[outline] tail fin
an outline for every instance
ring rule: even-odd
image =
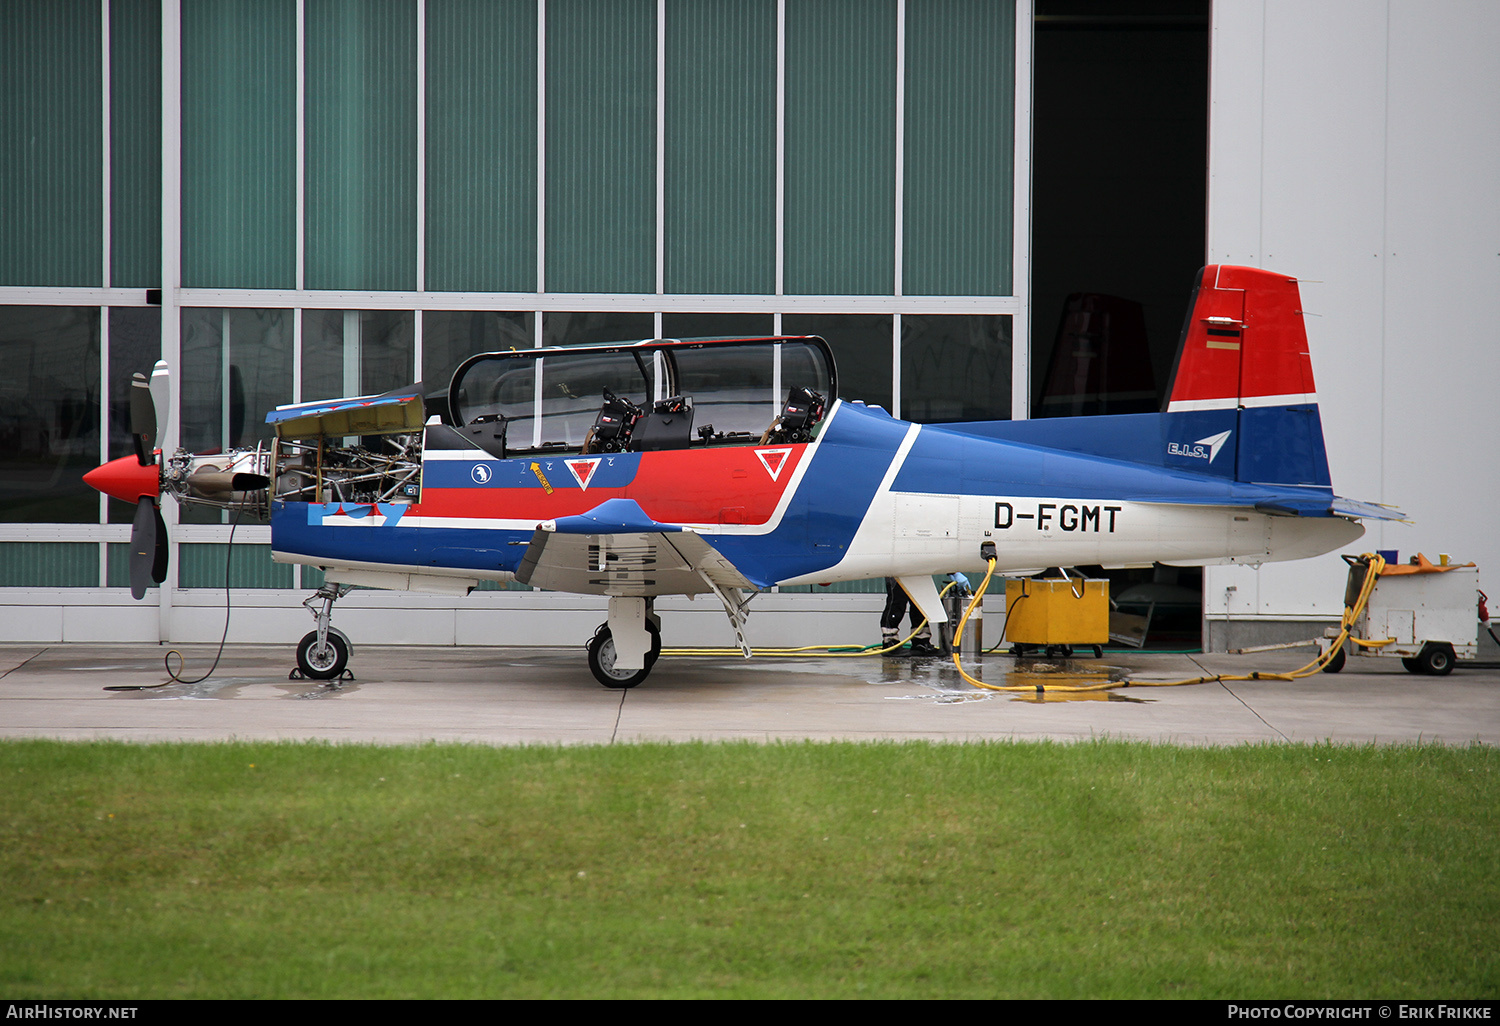
[[[1058,418],[945,426],[953,430],[1176,470],[1232,482],[1281,488],[1316,489],[1321,493],[1285,506],[1283,511],[1322,516],[1333,512],[1331,482],[1297,282],[1286,275],[1250,267],[1211,265],[1200,271],[1184,327],[1164,410],[1160,413]],[[1387,515],[1363,506],[1356,516]]]
[[[1211,265],[1201,270],[1182,337],[1168,400],[1168,412],[1191,410],[1317,403],[1296,278],[1250,267]]]
[[[1202,269],[1183,331],[1165,411],[1176,441],[1168,443],[1167,465],[1202,471],[1205,457],[1214,471],[1242,482],[1269,485],[1331,486],[1297,281],[1284,275],[1250,267],[1211,265]],[[1233,464],[1219,459],[1220,448],[1231,449]]]

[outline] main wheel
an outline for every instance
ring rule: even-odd
[[[1450,645],[1430,642],[1423,647],[1416,660],[1420,672],[1431,675],[1447,675],[1452,671],[1455,660],[1455,654]]]
[[[309,679],[326,680],[336,678],[344,672],[349,658],[348,648],[343,639],[331,631],[327,634],[325,643],[319,647],[315,630],[302,637],[296,655],[298,667],[302,674]]]
[[[660,632],[648,623],[647,628],[651,638],[651,647],[646,655],[644,667],[637,670],[625,670],[615,668],[616,652],[612,634],[607,626],[601,626],[587,646],[589,667],[596,679],[606,688],[617,689],[629,689],[641,683],[649,674],[661,651]]]
[[[1333,655],[1326,665],[1322,668],[1322,672],[1329,673],[1338,673],[1344,668],[1346,661],[1346,652],[1341,646]]]

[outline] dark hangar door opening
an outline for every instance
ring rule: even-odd
[[[1159,410],[1195,275],[1205,261],[1210,0],[1036,0],[1033,60],[1031,351],[1031,417]],[[1201,571],[1160,567],[1155,570],[1110,572],[1112,597],[1156,602],[1150,644],[1197,644],[1201,627]]]

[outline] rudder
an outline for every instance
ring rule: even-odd
[[[1234,480],[1258,484],[1327,486],[1331,485],[1297,281],[1282,274],[1251,267],[1212,264],[1201,271],[1183,331],[1164,413],[1198,423],[1211,423],[1233,433]]]

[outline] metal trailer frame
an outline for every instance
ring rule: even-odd
[[[1479,622],[1477,614],[1478,570],[1476,565],[1431,564],[1419,554],[1410,566],[1388,565],[1380,576],[1366,606],[1355,623],[1351,636],[1378,644],[1360,644],[1351,640],[1346,648],[1355,655],[1372,658],[1400,658],[1408,672],[1438,675],[1450,673],[1456,662],[1477,659]],[[1340,632],[1332,628],[1318,644],[1325,654]],[[1341,652],[1330,661],[1326,672],[1339,672],[1345,661]],[[1351,578],[1362,573],[1363,563],[1351,563]]]

